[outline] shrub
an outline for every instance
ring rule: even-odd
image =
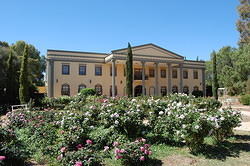
[[[96,95],[96,90],[92,88],[85,88],[81,90],[80,93],[81,96],[91,96]]]
[[[193,96],[198,97],[202,97],[203,95],[203,91],[199,90],[195,90],[197,91],[193,91],[192,94]]]
[[[87,140],[83,143],[80,143],[75,146],[71,146],[63,147],[60,148],[60,153],[58,157],[57,158],[62,165],[67,166],[77,165],[78,166],[96,166],[101,165],[102,160],[102,154],[94,149],[93,142],[92,140]]]
[[[250,94],[244,94],[246,95],[242,95],[240,99],[240,102],[244,105],[250,105]]]
[[[0,127],[0,152],[1,156],[4,156],[5,158],[4,160],[0,161],[0,165],[8,165],[19,166],[24,165],[24,162],[29,156],[30,155],[28,151],[22,142],[18,140],[13,130],[11,129],[6,128],[6,129]]]
[[[146,144],[146,139],[142,138],[140,138],[133,142],[126,143],[122,144],[117,143],[119,142],[114,142],[114,144],[113,144],[115,148],[114,151],[114,155],[116,159],[121,160],[123,165],[127,166],[128,165],[132,166],[145,165],[145,163],[149,160],[149,156],[153,153],[152,152],[150,149],[150,145],[148,144]]]
[[[67,96],[60,96],[62,97],[55,98],[51,98],[47,97],[42,100],[42,103],[45,108],[50,108],[60,110],[60,109],[64,109],[64,107],[70,103],[73,99],[73,97]]]

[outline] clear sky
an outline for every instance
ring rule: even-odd
[[[0,40],[13,43],[19,40],[24,40],[38,48],[42,55],[46,54],[47,49],[59,49],[75,51],[101,52],[108,53],[112,50],[127,47],[127,42],[131,42],[132,46],[149,43],[153,43],[184,56],[188,59],[195,59],[198,55],[202,60],[207,60],[212,50],[217,50],[223,46],[229,45],[236,47],[239,36],[235,25],[238,15],[236,8],[239,3],[238,0],[2,0],[0,4],[1,23],[0,26]]]

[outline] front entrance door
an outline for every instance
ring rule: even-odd
[[[135,87],[134,92],[135,97],[143,95],[142,94],[142,85],[139,85]]]

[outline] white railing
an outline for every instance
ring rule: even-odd
[[[14,111],[19,110],[23,110],[23,109],[27,110],[28,108],[27,104],[23,104],[21,105],[12,105],[11,107],[13,112]]]

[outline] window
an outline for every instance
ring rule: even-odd
[[[185,70],[183,72],[183,77],[184,79],[188,79],[188,72],[189,71]]]
[[[86,85],[82,84],[81,83],[78,87],[78,93],[83,89],[87,88],[86,87]]]
[[[167,94],[167,87],[166,86],[162,86],[161,89],[161,94],[162,96],[166,96]]]
[[[161,69],[161,78],[166,78],[166,70],[165,69]]]
[[[172,78],[175,78],[176,80],[177,76],[177,70],[175,69],[173,70],[172,71]]]
[[[112,76],[112,64],[110,67],[110,76]],[[115,76],[117,76],[117,67],[115,67]]]
[[[154,69],[149,69],[149,77],[154,77],[155,71]]]
[[[86,65],[79,65],[79,75],[86,75]]]
[[[99,84],[98,83],[95,87],[96,93],[98,95],[102,95],[102,86]]]
[[[188,86],[184,86],[183,89],[183,93],[188,94],[189,94],[189,87]]]
[[[198,79],[198,72],[199,71],[195,70],[193,72],[193,77],[194,79]]]
[[[61,88],[61,95],[65,95],[70,96],[70,86],[67,84],[63,84]]]
[[[110,96],[112,96],[112,84],[110,87]],[[115,86],[115,96],[117,96],[117,86]]]
[[[193,89],[193,91],[199,91],[199,87],[198,86],[194,86]]]
[[[135,68],[134,71],[134,80],[142,80],[142,69],[140,68]]]
[[[178,93],[178,87],[177,86],[173,86],[172,89],[173,94],[174,93]]]
[[[95,75],[97,76],[101,76],[102,74],[102,66],[95,66]]]
[[[70,73],[70,68],[69,64],[63,64],[62,67],[62,74],[65,75],[69,75]]]

